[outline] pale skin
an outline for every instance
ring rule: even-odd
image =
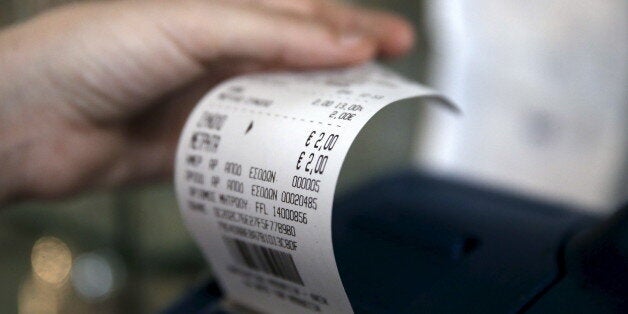
[[[91,188],[99,188],[166,178],[171,175],[176,143],[185,118],[200,96],[217,83],[231,76],[252,71],[275,70],[302,70],[356,65],[377,57],[394,57],[406,53],[413,43],[413,32],[408,23],[395,15],[316,0],[150,0],[122,1],[84,3],[61,7],[0,31],[0,205],[19,200],[60,198]]]

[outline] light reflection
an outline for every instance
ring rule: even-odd
[[[72,256],[70,250],[66,244],[57,238],[51,237],[43,237],[36,242],[32,250],[31,257],[31,263],[33,268],[33,272],[38,278],[47,283],[53,285],[61,285],[68,279],[72,265]]]
[[[19,289],[18,296],[18,313],[23,314],[30,314],[34,313],[43,314],[52,314],[59,313],[66,289],[63,285],[59,286],[51,285],[43,281],[36,276],[31,275],[23,282]]]
[[[112,293],[115,288],[117,276],[113,261],[106,254],[92,252],[83,254],[76,258],[72,271],[71,280],[73,287],[80,296],[87,301],[98,301],[106,298]]]
[[[59,313],[64,300],[68,294],[69,286],[67,283],[72,266],[72,255],[70,250],[64,242],[54,237],[43,237],[36,241],[32,249],[31,256],[32,273],[21,285],[18,292],[18,313],[37,313],[48,314]]]

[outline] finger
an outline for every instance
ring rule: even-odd
[[[376,43],[368,36],[355,31],[339,32],[319,20],[298,18],[281,14],[274,14],[253,8],[233,6],[220,6],[204,1],[187,1],[184,6],[182,2],[167,2],[159,11],[155,11],[155,20],[159,27],[170,37],[179,42],[180,46],[194,57],[204,61],[222,57],[250,58],[264,62],[278,64],[288,67],[318,67],[341,66],[360,63],[372,58],[376,50]]]
[[[409,51],[412,47],[414,43],[414,31],[412,26],[403,18],[397,15],[383,11],[366,9],[351,6],[329,1],[324,1],[317,12],[318,18],[326,21],[338,30],[345,31],[350,30],[356,32],[363,32],[368,34],[377,41],[378,50],[379,54],[385,57],[392,57],[401,55]]]
[[[378,47],[381,54],[385,56],[396,56],[405,53],[412,47],[414,40],[414,33],[410,24],[399,16],[378,10],[370,10],[357,7],[330,0],[229,0],[233,2],[271,9],[283,13],[318,19],[327,23],[338,32],[366,32],[378,40]]]
[[[305,16],[314,16],[321,8],[324,2],[316,0],[229,0],[230,2],[246,5],[250,5],[262,7],[284,13]]]
[[[395,14],[379,11],[360,9],[356,9],[355,18],[360,28],[372,34],[378,41],[380,54],[386,57],[393,57],[402,55],[406,53],[413,47],[415,40],[415,33],[412,25],[405,19]]]

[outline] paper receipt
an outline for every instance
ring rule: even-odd
[[[256,74],[239,77],[222,83],[206,95],[195,108],[183,129],[178,148],[175,167],[176,192],[184,221],[209,262],[215,276],[228,299],[257,311],[272,313],[352,313],[352,308],[342,284],[335,261],[332,243],[332,208],[337,180],[344,160],[353,141],[360,131],[379,110],[396,101],[407,98],[428,97],[444,100],[433,90],[407,80],[375,63],[355,68],[312,72]]]

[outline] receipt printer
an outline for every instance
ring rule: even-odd
[[[334,252],[342,281],[354,311],[362,313],[628,313],[628,204],[607,218],[592,216],[576,209],[529,199],[503,192],[418,173],[405,173],[379,180],[335,201],[332,220]],[[220,287],[214,282],[210,282],[191,291],[166,310],[167,313],[230,313],[222,304]]]

